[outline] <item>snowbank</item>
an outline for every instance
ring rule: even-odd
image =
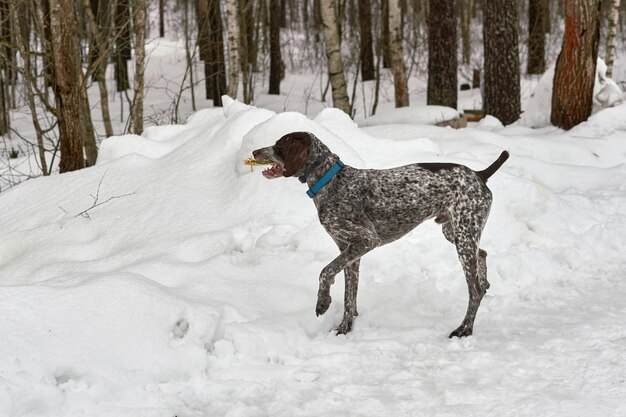
[[[384,110],[374,115],[359,122],[360,127],[379,125],[400,124],[434,125],[440,122],[456,119],[460,117],[460,113],[455,109],[443,106],[427,105],[414,106]]]

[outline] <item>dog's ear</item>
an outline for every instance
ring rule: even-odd
[[[311,140],[310,135],[305,132],[295,132],[284,136],[281,140],[280,139],[284,160],[284,167],[283,176],[290,177],[294,175],[302,169],[308,159]]]

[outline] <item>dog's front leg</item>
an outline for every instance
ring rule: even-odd
[[[357,298],[359,275],[360,260],[357,260],[344,269],[345,279],[344,310],[343,320],[337,329],[337,334],[346,334],[351,331],[352,327],[353,318],[358,315],[357,304]]]
[[[347,267],[356,263],[357,272],[356,279],[358,282],[358,262],[362,256],[379,245],[380,240],[375,232],[369,229],[361,228],[358,234],[351,234],[353,239],[347,245],[340,255],[324,268],[320,274],[318,295],[316,309],[317,316],[324,314],[328,309],[331,303],[330,288],[334,281],[336,275]],[[349,314],[344,314],[344,321],[338,330],[341,334],[349,331],[351,327],[353,314],[356,310],[356,303],[353,307],[346,305],[346,310]],[[350,299],[356,301],[356,281],[353,286],[347,283],[346,290],[346,300]]]

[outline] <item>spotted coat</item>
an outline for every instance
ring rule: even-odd
[[[505,150],[493,164],[483,171],[476,172],[464,165],[443,163],[417,163],[389,169],[359,169],[346,165],[313,198],[321,224],[339,247],[341,253],[320,272],[316,315],[325,314],[331,302],[330,289],[337,274],[343,270],[345,277],[344,316],[337,333],[346,333],[351,330],[354,317],[358,315],[357,308],[357,296],[360,258],[372,249],[399,239],[425,220],[433,218],[441,225],[445,238],[456,246],[468,287],[469,301],[465,317],[461,325],[451,333],[450,337],[471,335],[476,314],[482,298],[488,288],[486,261],[487,252],[479,248],[481,234],[490,211],[492,195],[486,184],[487,179],[505,162],[509,155]],[[316,136],[307,132],[294,132],[284,136],[272,146],[254,151],[255,160],[272,160],[275,165],[267,174],[268,178],[279,176],[296,176],[311,187],[340,160]]]

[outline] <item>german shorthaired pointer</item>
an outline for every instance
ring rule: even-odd
[[[486,267],[486,252],[479,248],[480,237],[490,210],[492,195],[486,184],[487,179],[510,157],[505,150],[496,161],[483,171],[476,172],[466,166],[447,163],[419,163],[388,169],[357,169],[344,164],[313,134],[306,132],[293,132],[282,137],[272,146],[253,151],[254,160],[273,164],[262,173],[268,179],[296,176],[310,187],[307,193],[316,206],[321,224],[339,247],[341,254],[321,270],[316,310],[318,316],[326,313],[331,302],[330,289],[337,274],[343,270],[345,275],[345,310],[343,319],[337,330],[339,335],[351,331],[353,318],[358,315],[356,303],[360,258],[372,249],[399,239],[425,220],[432,218],[441,225],[445,238],[455,245],[466,279],[469,291],[469,303],[463,323],[449,335],[460,337],[471,335],[476,314],[482,298],[489,286]]]

